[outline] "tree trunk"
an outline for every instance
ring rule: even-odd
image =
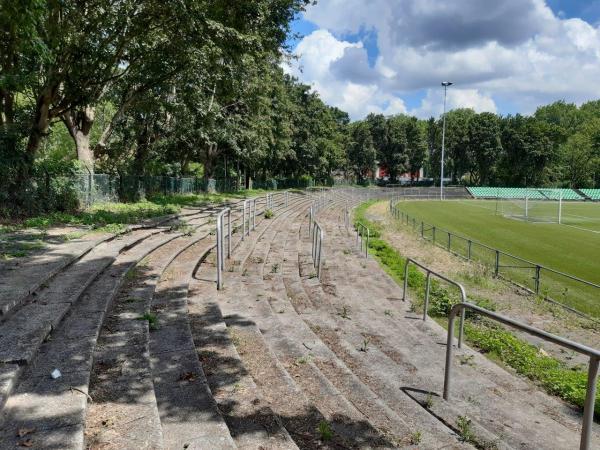
[[[94,120],[94,107],[85,107],[79,110],[67,112],[63,114],[62,119],[66,126],[75,144],[78,161],[92,174],[94,170],[94,154],[90,144],[90,135]]]

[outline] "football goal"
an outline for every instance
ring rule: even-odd
[[[496,212],[506,217],[530,222],[547,223],[562,223],[563,195],[562,189],[552,189],[540,188],[536,189],[522,188],[520,189],[513,189],[510,196],[498,196],[497,201]]]

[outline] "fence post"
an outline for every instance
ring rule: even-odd
[[[430,284],[431,272],[427,271],[426,282],[425,298],[424,302],[423,321],[425,321],[427,317],[428,308],[429,302],[430,288]]]
[[[424,223],[422,220],[421,225],[421,238],[424,238]]]
[[[541,266],[537,265],[536,265],[535,284],[535,293],[538,294],[539,294],[540,288],[540,280],[541,270]]]
[[[435,245],[436,235],[436,228],[437,227],[433,226],[432,231],[432,240],[434,245]]]
[[[470,262],[471,258],[472,246],[472,241],[470,240],[468,240],[467,258]]]
[[[448,251],[451,251],[451,234],[452,233],[448,232]]]
[[[369,259],[368,258],[368,249],[370,237],[370,231],[367,227],[366,232],[367,230],[367,236],[365,248],[365,258]]]
[[[495,263],[495,275],[496,277],[499,275],[500,257],[500,251],[498,250],[496,250]]]

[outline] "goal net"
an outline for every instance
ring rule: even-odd
[[[523,188],[518,189],[511,189],[508,194],[499,194],[497,198],[498,204],[496,210],[505,217],[532,222],[545,223],[561,223],[562,219],[563,193],[561,189],[547,189],[541,188],[537,189]]]

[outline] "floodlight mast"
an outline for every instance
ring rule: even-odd
[[[442,142],[441,165],[440,190],[440,200],[443,200],[443,194],[444,172],[444,168],[445,146],[445,140],[446,118],[446,108],[447,88],[454,83],[447,81],[445,81],[440,84],[444,87],[444,96],[443,119],[443,125]]]

